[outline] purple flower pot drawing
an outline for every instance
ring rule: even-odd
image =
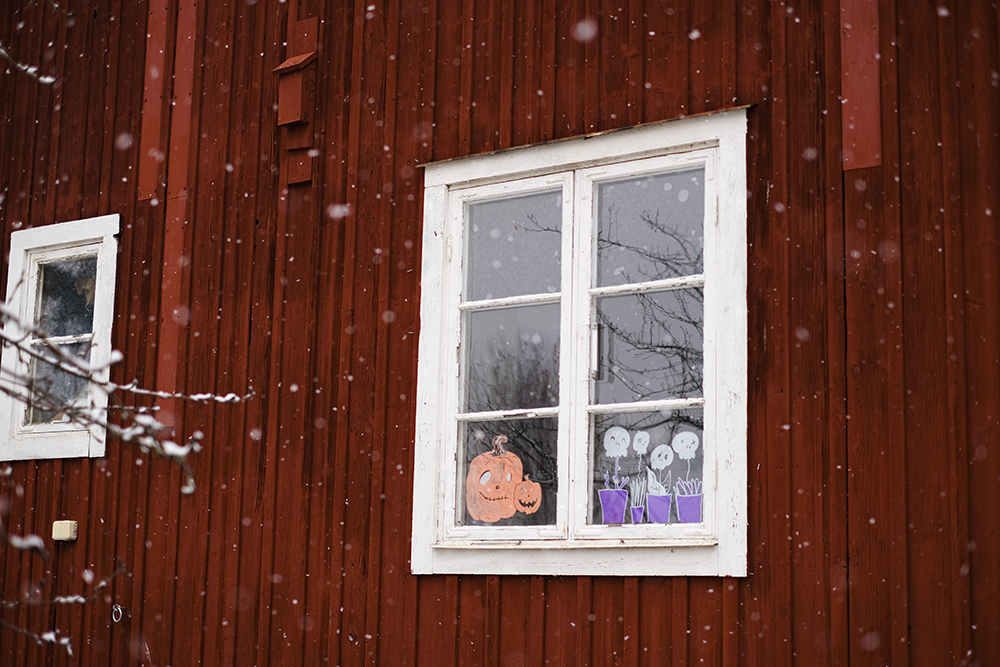
[[[608,524],[623,524],[626,510],[628,492],[624,489],[600,489],[599,494],[601,502],[603,523]]]
[[[702,495],[696,495],[690,496],[676,495],[679,522],[684,523],[701,523],[701,517]]]
[[[671,495],[648,495],[647,500],[649,516],[649,521],[653,523],[669,523],[670,519]]]
[[[638,524],[642,523],[643,515],[645,508],[642,506],[631,506],[631,512],[632,520],[633,524]]]

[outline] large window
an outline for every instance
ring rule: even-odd
[[[105,379],[111,356],[111,329],[114,304],[118,215],[107,216],[40,227],[12,233],[8,270],[4,343],[0,379],[0,460],[104,455],[104,434],[77,423],[72,417],[75,410],[106,410],[108,397],[88,382],[87,375]]]
[[[578,574],[746,574],[746,203],[745,112],[740,110],[429,165],[426,176],[412,567],[415,572]]]

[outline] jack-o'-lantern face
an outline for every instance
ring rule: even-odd
[[[539,510],[541,498],[541,486],[537,482],[531,481],[527,475],[525,475],[525,480],[516,486],[514,497],[514,506],[517,511],[527,514],[533,514]]]
[[[493,449],[477,456],[470,462],[466,485],[466,505],[472,519],[491,523],[513,516],[516,512],[514,503],[515,491],[522,480],[523,467],[519,458],[512,453],[504,450],[503,445],[507,440],[506,436],[499,435],[493,439]]]

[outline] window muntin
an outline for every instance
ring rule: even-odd
[[[107,397],[84,379],[61,370],[45,359],[53,359],[51,345],[78,358],[100,377],[105,377],[111,356],[111,327],[113,316],[117,242],[115,238],[119,228],[119,216],[113,215],[39,227],[12,233],[8,271],[7,306],[16,316],[5,324],[9,336],[23,337],[28,353],[7,345],[3,351],[0,382],[18,394],[25,380],[42,386],[49,400],[25,402],[0,393],[0,459],[17,459],[101,456],[104,452],[104,435],[69,420],[61,408],[68,405],[85,406],[99,411],[107,408]],[[21,327],[22,321],[32,327]]]
[[[432,166],[427,173],[413,552],[414,572],[617,574],[745,574],[745,371],[746,367],[745,202],[736,196],[745,191],[745,115],[740,111],[546,146],[528,148]],[[477,522],[465,512],[474,463],[500,434],[508,436],[505,449],[546,463],[538,513]],[[545,216],[531,214],[546,191],[558,187],[563,199],[558,224],[537,223]],[[622,517],[606,520],[599,493],[608,484],[626,489]],[[493,271],[512,271],[482,290],[485,257]],[[488,208],[513,230],[480,224]],[[492,250],[470,236],[494,231]],[[548,240],[518,245],[515,239],[548,235]],[[519,264],[527,247],[536,252],[527,264]],[[634,523],[632,500],[644,501]],[[532,428],[532,443],[517,442]],[[545,373],[531,373],[544,357]],[[716,374],[720,355],[728,371]],[[427,497],[437,503],[428,516]]]

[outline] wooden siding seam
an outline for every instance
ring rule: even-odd
[[[392,231],[396,225],[380,225],[376,237],[376,256],[379,260],[375,277],[378,295],[376,314],[374,417],[372,423],[371,469],[370,514],[368,542],[368,599],[366,605],[366,658],[370,665],[378,665],[381,607],[383,586],[381,564],[383,549],[386,444],[388,411],[389,337],[394,330],[387,315],[390,311],[390,296],[392,261]],[[383,13],[388,34],[385,42],[391,52],[385,54],[386,86],[382,103],[383,141],[383,169],[380,180],[380,220],[392,220],[395,203],[395,189],[386,190],[385,185],[394,183],[395,159],[398,148],[387,141],[396,124],[398,96],[399,1],[387,3]]]
[[[366,7],[364,0],[354,2],[354,29],[352,41],[350,109],[347,165],[349,215],[345,218],[344,255],[341,309],[347,322],[341,322],[342,327],[349,330],[349,335],[341,337],[336,391],[338,410],[347,410],[353,398],[350,378],[353,366],[354,337],[356,333],[355,298],[354,294],[360,219],[358,181],[362,129],[361,125],[364,64],[364,56],[367,45],[365,23],[359,19],[365,15]],[[357,631],[353,625],[358,617],[363,619],[366,611],[359,602],[352,599],[350,587],[357,573],[348,573],[348,567],[357,557],[345,549],[349,516],[346,508],[338,513],[345,527],[340,548],[341,577],[340,606],[343,610],[338,631],[337,653],[341,664],[361,661],[356,657],[352,657],[352,639]],[[355,429],[355,416],[348,412],[347,420],[337,432],[338,469],[344,471],[338,478],[343,497],[349,497],[350,482],[347,475],[351,457],[348,451],[354,440],[349,437]]]
[[[827,329],[827,364],[831,390],[827,400],[829,452],[825,468],[828,481],[823,491],[825,495],[823,523],[828,529],[827,565],[829,573],[828,597],[830,633],[827,643],[831,667],[846,667],[849,661],[850,631],[848,594],[849,542],[846,517],[850,516],[850,499],[848,495],[848,434],[847,409],[848,366],[847,362],[848,330],[845,316],[847,296],[845,226],[848,222],[846,218],[842,159],[831,159],[842,154],[842,131],[839,0],[826,0],[824,8],[825,97],[823,102],[826,115],[822,158],[827,166],[825,172],[827,265],[828,305],[826,313]]]
[[[960,89],[954,82],[960,82],[957,60],[958,55],[956,23],[964,11],[951,2],[940,5],[955,18],[949,21],[938,20],[938,57],[941,92],[940,102],[942,179],[940,195],[944,211],[945,309],[947,313],[947,343],[948,419],[951,423],[948,432],[948,489],[944,491],[951,500],[949,518],[954,532],[950,547],[950,575],[949,579],[952,653],[964,656],[971,655],[970,603],[971,599],[970,578],[962,575],[962,565],[969,541],[968,507],[969,499],[965,494],[968,484],[967,424],[963,408],[968,403],[964,388],[968,386],[966,358],[964,311],[959,296],[966,292],[961,268],[964,239],[962,227],[962,205],[957,193],[961,193],[962,173],[961,162]]]
[[[969,625],[972,652],[967,658],[984,664],[1000,664],[1000,608],[992,593],[1000,584],[1000,514],[995,510],[1000,504],[1000,457],[996,456],[998,416],[989,406],[995,405],[1000,381],[1000,355],[996,333],[1000,328],[1000,310],[996,307],[998,288],[997,226],[994,220],[1000,209],[1000,165],[997,139],[1000,135],[1000,96],[997,92],[996,72],[1000,72],[1000,7],[978,2],[969,4],[969,11],[959,14],[965,23],[959,60],[966,124],[963,137],[961,202],[965,243],[963,262],[966,292],[962,296],[963,316],[968,324],[966,360],[971,361],[966,369],[970,378],[967,396],[972,398],[965,407],[970,450],[967,462],[970,542],[965,547],[963,567],[967,567],[972,592]]]
[[[889,553],[892,564],[890,575],[890,655],[893,664],[909,664],[908,598],[907,579],[908,575],[907,532],[908,520],[906,502],[892,503],[892,510],[887,530],[890,541]],[[894,145],[894,154],[901,155],[902,119],[899,101],[902,88],[897,52],[900,26],[896,21],[895,8],[892,3],[884,2],[879,5],[880,13],[880,26],[892,26],[887,30],[880,30],[881,53],[880,66],[888,70],[886,79],[893,78],[895,86],[894,104],[888,109],[882,104],[883,122],[883,141],[883,151],[888,141]],[[887,286],[886,299],[899,303],[895,317],[890,319],[892,336],[901,336],[905,306],[902,302],[903,290],[905,251],[901,246],[902,196],[901,179],[889,180],[889,171],[883,163],[881,173],[886,200],[886,225],[888,240],[900,248],[900,259],[889,273],[896,278],[895,285]],[[894,422],[889,424],[888,433],[894,437],[895,455],[893,459],[895,471],[906,470],[906,453],[901,439],[905,429],[904,402],[905,374],[902,344],[894,346],[889,345],[886,363],[891,381],[894,375],[897,379],[889,384],[889,418]],[[896,497],[905,498],[905,484],[902,477],[898,474],[890,476],[896,488]],[[886,123],[887,110],[896,118],[894,123]]]
[[[790,124],[788,71],[796,54],[789,52],[788,25],[792,18],[780,2],[772,15],[773,24],[771,53],[776,62],[772,72],[771,93],[771,180],[767,183],[769,207],[766,212],[769,229],[770,250],[774,255],[770,277],[777,284],[769,301],[770,324],[766,333],[773,366],[766,376],[769,380],[765,398],[767,431],[770,435],[764,480],[770,510],[765,532],[772,571],[769,592],[774,598],[769,632],[765,631],[764,641],[771,655],[781,655],[780,646],[795,640],[791,615],[795,578],[792,562],[791,479],[793,425],[791,421],[791,374],[788,345],[790,317],[788,280],[781,279],[790,269],[790,217],[799,213],[788,208],[789,138],[787,129]],[[789,658],[785,657],[776,664],[789,664]]]

